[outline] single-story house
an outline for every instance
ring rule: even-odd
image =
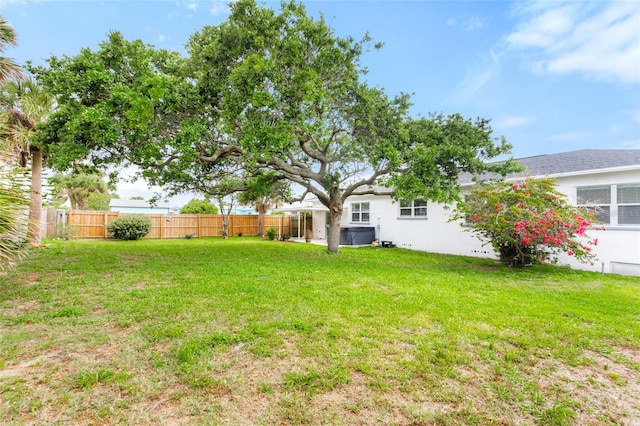
[[[568,201],[574,205],[599,206],[599,218],[605,225],[605,230],[593,229],[588,233],[600,242],[594,250],[599,262],[592,264],[582,264],[567,256],[561,257],[560,263],[569,265],[573,268],[601,272],[640,276],[640,150],[594,150],[590,149],[517,159],[527,168],[526,172],[507,177],[513,179],[528,177],[551,177],[558,181],[558,190],[567,195]],[[351,196],[345,204],[341,227],[365,229],[379,241],[389,241],[398,247],[437,253],[497,258],[492,247],[483,243],[459,223],[449,221],[454,207],[421,200],[395,202],[388,196]],[[327,214],[321,210],[313,212],[314,238],[326,238]],[[473,185],[472,176],[461,176],[460,183],[464,195]],[[314,206],[320,207],[318,200],[312,200]]]
[[[154,214],[168,214],[171,212],[171,208],[168,204],[160,202],[154,205],[153,205],[146,201],[141,200],[110,199],[109,211],[118,211],[122,213]]]

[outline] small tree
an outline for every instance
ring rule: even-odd
[[[463,219],[473,232],[492,245],[503,263],[510,267],[517,267],[539,262],[557,262],[559,254],[565,253],[583,263],[592,262],[595,258],[591,247],[597,245],[597,239],[593,239],[586,234],[586,229],[594,223],[595,215],[591,212],[569,204],[564,195],[555,189],[556,180],[546,179],[527,179],[517,182],[484,183],[477,185],[463,203],[459,204],[453,219]]]
[[[183,214],[218,214],[218,208],[209,201],[207,200],[195,199],[191,199],[186,205],[181,208],[180,213]]]
[[[50,178],[48,182],[52,185],[57,200],[64,202],[67,198],[71,205],[71,210],[109,210],[109,204],[111,197],[109,190],[115,189],[113,184],[105,182],[105,175],[103,171],[93,166],[84,165],[75,162],[71,171],[64,173],[58,173]]]
[[[270,208],[277,205],[282,202],[290,202],[294,198],[291,189],[291,185],[274,174],[261,172],[253,176],[247,184],[247,189],[239,194],[238,199],[241,203],[254,206],[258,214],[258,235],[262,236],[264,232],[264,217]]]

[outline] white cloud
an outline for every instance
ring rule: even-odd
[[[631,84],[640,84],[640,5],[633,1],[597,2],[576,2],[566,3],[541,1],[528,3],[526,7],[520,6],[514,11],[520,20],[515,30],[505,38],[508,46],[521,52],[534,72],[562,74],[574,73],[583,73],[593,78]]]
[[[27,3],[26,0],[0,0],[0,10],[12,4],[25,4]]]
[[[483,64],[477,68],[469,69],[465,78],[455,89],[451,97],[451,100],[456,103],[466,103],[489,81],[493,78],[500,72],[501,66],[500,54],[497,53],[491,49],[490,54],[490,62]]]
[[[478,17],[474,17],[469,19],[463,23],[463,28],[467,31],[471,31],[475,30],[480,29],[484,26],[484,22]]]
[[[197,3],[193,2],[186,4],[186,8],[191,11],[197,11],[198,5]]]
[[[446,23],[447,26],[455,26],[457,23],[456,19],[454,18],[449,18]]]
[[[161,34],[158,37],[158,41],[161,42],[165,41],[166,40],[166,36]]]
[[[228,4],[232,2],[233,2],[233,0],[229,1],[221,1],[215,0],[211,3],[211,7],[209,8],[209,12],[213,15],[223,15],[229,13],[229,8]]]
[[[529,117],[513,115],[504,115],[499,117],[492,123],[493,127],[502,128],[513,128],[523,126],[535,122],[535,119],[533,117]]]

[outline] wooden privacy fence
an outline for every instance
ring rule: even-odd
[[[157,238],[162,239],[192,237],[217,237],[222,236],[222,215],[172,214],[147,214],[152,222],[152,228],[150,232],[145,238]],[[120,215],[131,214],[108,211],[89,211],[71,210],[66,216],[66,228],[72,238],[109,238],[106,229],[107,224]],[[258,215],[229,215],[228,236],[258,236]],[[264,230],[271,227],[277,228],[280,233],[291,233],[291,217],[283,215],[264,215]]]

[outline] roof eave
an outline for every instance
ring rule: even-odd
[[[593,169],[569,172],[539,175],[530,175],[525,177],[534,179],[541,178],[560,178],[578,176],[600,174],[621,172],[637,170],[640,170],[640,164],[634,164],[636,165],[621,166],[617,167]],[[504,179],[508,181],[521,179],[526,176],[520,175],[518,176],[509,176]],[[462,187],[470,187],[474,185],[474,182],[466,182],[459,185]]]

